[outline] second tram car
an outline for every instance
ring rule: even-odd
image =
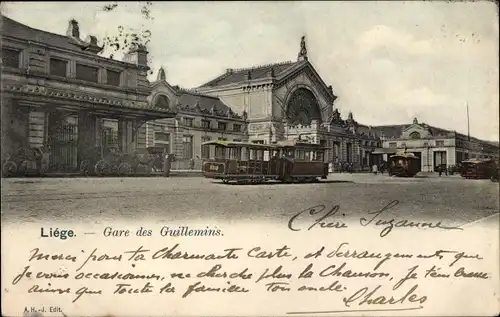
[[[414,177],[420,170],[420,162],[417,156],[412,153],[400,152],[391,156],[390,174],[399,177]]]
[[[326,179],[328,175],[328,165],[325,161],[325,148],[317,144],[303,143],[299,141],[285,141],[268,144],[261,144],[241,142],[219,141],[210,141],[202,144],[202,152],[205,159],[203,163],[203,173],[206,178],[219,179],[224,182],[251,183],[258,183],[272,180],[290,183],[295,182],[315,182],[319,178]]]

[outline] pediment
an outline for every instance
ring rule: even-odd
[[[412,124],[405,128],[402,132],[402,138],[413,139],[427,138],[427,137],[431,136],[430,130],[424,126],[423,126],[419,124]]]
[[[160,107],[165,108],[168,104],[168,108],[173,109],[176,105],[178,101],[180,95],[178,91],[167,82],[165,81],[156,81],[151,86],[151,93],[148,97],[148,103],[152,106],[158,105]]]
[[[333,88],[325,83],[321,77],[309,61],[305,62],[300,64],[296,67],[290,68],[285,72],[281,74],[275,87],[280,87],[287,84],[291,80],[302,74],[306,75],[314,86],[322,95],[328,103],[333,103],[337,97],[333,92]]]

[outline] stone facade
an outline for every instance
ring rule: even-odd
[[[32,28],[2,16],[2,82],[1,86],[2,102],[2,161],[7,157],[17,157],[20,149],[27,153],[31,152],[35,149],[41,149],[50,156],[50,169],[54,171],[74,172],[78,170],[79,163],[90,156],[103,156],[107,147],[119,147],[124,153],[137,149],[139,127],[149,120],[176,116],[170,109],[158,109],[150,107],[147,99],[150,95],[150,86],[147,77],[148,66],[146,62],[148,53],[145,47],[137,47],[126,54],[123,61],[118,61],[96,55],[103,49],[97,45],[96,37],[89,36],[87,40],[80,39],[78,23],[73,20],[69,21],[67,35],[54,34]]]
[[[203,157],[201,143],[212,140],[248,141],[246,113],[237,113],[220,99],[216,97],[201,94],[191,90],[182,89],[177,86],[172,86],[165,80],[164,70],[160,69],[157,80],[151,84],[151,94],[147,100],[153,108],[165,107],[177,113],[174,118],[155,120],[147,123],[140,130],[141,135],[146,136],[141,144],[160,152],[165,151],[175,155],[174,168],[179,169],[185,169],[190,168],[190,161],[194,159],[195,169],[200,168]]]
[[[382,141],[382,148],[375,150],[375,153],[383,156],[383,160],[388,161],[390,156],[400,151],[405,151],[414,153],[420,159],[422,171],[431,172],[439,165],[454,166],[466,159],[499,159],[499,149],[498,145],[461,134],[454,131],[450,131],[430,126],[424,123],[419,123],[416,117],[412,124],[404,125],[380,126],[373,128]]]

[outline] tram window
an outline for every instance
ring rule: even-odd
[[[241,158],[240,160],[244,160],[244,161],[248,160],[249,153],[249,149],[245,147],[241,147],[243,148],[240,148]]]
[[[268,161],[269,161],[271,157],[271,153],[272,154],[270,150],[263,150],[263,160],[267,162]]]
[[[232,159],[241,160],[241,148],[233,147],[235,148],[229,148],[229,158]]]
[[[296,159],[300,160],[304,160],[305,158],[305,151],[303,150],[296,150],[295,157]]]
[[[319,161],[323,162],[324,160],[324,152],[320,151],[316,151],[315,153],[314,151],[315,156],[314,159],[315,161]]]
[[[280,155],[279,150],[273,150],[272,153],[272,159],[276,159],[279,158]]]
[[[226,149],[225,147],[217,146],[215,148],[215,158],[221,159],[225,159],[226,157]]]
[[[291,149],[287,149],[285,153],[285,157],[290,158],[294,158],[294,151]]]
[[[262,150],[257,150],[257,160],[264,160],[264,151]]]
[[[311,158],[311,151],[304,151],[304,160],[309,161],[313,160]]]
[[[249,160],[255,160],[256,158],[256,150],[254,149],[249,149]]]

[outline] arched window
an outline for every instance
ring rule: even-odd
[[[420,133],[415,131],[415,132],[410,133],[409,137],[411,138],[409,139],[420,139],[421,137]]]
[[[158,95],[155,99],[154,107],[156,107],[164,109],[169,109],[169,107],[170,103],[167,97],[168,96],[162,95]]]
[[[321,113],[320,108],[316,99],[312,92],[310,90],[303,88],[299,88],[293,92],[287,104],[287,120],[289,124],[296,125],[300,124],[303,125],[310,125],[313,120],[319,120],[321,123]]]

